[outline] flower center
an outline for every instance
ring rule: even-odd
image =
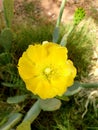
[[[50,83],[51,80],[53,69],[50,67],[46,67],[45,69],[44,67],[43,74],[46,80],[47,79]]]
[[[47,67],[46,69],[45,67],[44,74],[48,76],[51,72],[52,71],[51,68]]]
[[[52,79],[55,79],[59,77],[59,74],[57,69],[53,69],[55,68],[53,66],[49,67],[51,66],[44,68],[43,73],[43,77],[44,75],[45,79],[47,79],[50,83]]]

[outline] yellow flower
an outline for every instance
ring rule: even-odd
[[[76,76],[76,69],[73,65],[72,61],[68,60],[67,57],[67,52],[68,52],[66,47],[63,47],[57,44],[49,42],[43,42],[46,44],[43,44],[29,45],[28,49],[24,52],[21,58],[19,59],[18,66],[19,73],[21,77],[25,83],[28,90],[29,90],[34,94],[40,95],[38,96],[43,99],[52,98],[58,95],[60,96],[68,89],[66,88],[70,86],[73,84],[75,76]]]

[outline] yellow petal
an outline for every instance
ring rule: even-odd
[[[29,58],[32,62],[40,63],[43,62],[43,59],[47,58],[47,53],[45,49],[46,48],[44,48],[40,45],[29,45],[29,47],[26,52],[27,52],[27,54]]]
[[[37,94],[43,99],[49,98],[53,98],[55,95],[55,94],[52,90],[52,85],[46,80],[47,81],[41,80],[43,81],[40,81],[36,88],[35,93],[36,94]]]
[[[27,55],[25,51],[22,56],[19,60],[18,65],[18,70],[20,75],[23,79],[27,79],[31,77],[35,74],[35,72],[33,68],[34,68],[35,64],[33,63],[29,60]]]
[[[48,54],[48,57],[51,58],[51,62],[55,62],[53,63],[58,62],[61,64],[61,62],[63,62],[67,60],[67,51],[68,53],[67,48],[63,47],[62,47],[59,45],[55,43],[48,43],[43,45],[45,48]]]

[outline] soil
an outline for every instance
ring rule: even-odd
[[[23,7],[24,3],[23,5],[24,1],[26,3],[30,3],[32,4],[33,2],[34,6],[34,12],[38,19],[39,16],[40,18],[42,14],[43,15],[49,19],[47,20],[52,20],[50,21],[57,19],[59,13],[60,7],[62,0],[15,0],[15,11],[16,13],[14,14],[17,14],[19,19],[20,19],[25,16],[27,15],[24,10],[23,8],[25,7]],[[98,0],[93,0],[95,1],[89,0],[80,0],[82,1],[76,0],[67,0],[64,11],[62,18],[62,22],[66,23],[72,20],[73,18],[74,11],[77,9],[75,8],[82,7],[85,9],[87,16],[90,16],[92,12],[91,9],[91,8],[95,8],[93,9],[98,10]]]

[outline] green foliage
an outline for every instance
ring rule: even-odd
[[[20,89],[24,88],[19,86],[24,86],[23,82],[20,78],[17,71],[17,67],[16,65],[17,59],[15,58],[15,54],[14,50],[15,51],[13,47],[14,34],[10,28],[6,28],[2,30],[0,36],[0,48],[1,46],[0,50],[1,54],[0,52],[0,74],[1,80],[4,82],[1,82],[2,85],[6,87],[11,87],[16,88],[14,87],[18,88],[19,87]]]
[[[26,122],[20,123],[22,124],[18,126],[16,130],[23,130],[23,129],[27,130],[31,130],[30,122],[28,121],[24,121]]]
[[[10,52],[12,47],[13,35],[13,34],[10,28],[6,28],[2,30],[0,36],[0,46],[2,49],[0,51],[1,51],[0,56],[0,75],[2,79],[2,80],[6,81],[8,79],[9,75],[11,76],[10,73],[11,75],[13,71],[15,71],[14,67],[15,68],[13,64],[12,63],[13,57],[11,53]],[[4,76],[3,74],[4,72]]]
[[[16,66],[10,53],[1,53],[0,56],[0,62],[1,60],[0,65],[0,76],[3,82],[2,83],[3,86],[10,87],[15,87],[13,88],[20,86],[18,85],[23,86],[23,82],[20,78],[18,74]]]
[[[35,26],[30,26],[32,25],[27,26],[23,26],[23,25],[19,27],[17,32],[16,33],[15,41],[17,45],[16,52],[18,52],[18,55],[20,51],[22,53],[27,48],[29,44],[38,43],[42,43],[44,41],[51,41],[52,39],[53,25],[54,24],[48,23],[47,25]]]
[[[8,120],[5,124],[0,127],[1,130],[9,130],[21,120],[22,116],[22,114],[18,113],[13,113],[9,115]]]
[[[12,103],[16,104],[24,101],[27,97],[27,95],[23,95],[19,96],[9,97],[8,96],[7,103],[14,104]]]
[[[77,25],[79,24],[81,20],[85,17],[85,10],[83,8],[79,8],[75,11],[74,18],[74,24]]]
[[[53,42],[56,43],[57,43],[57,42],[59,38],[59,34],[60,28],[59,27],[55,27],[53,34]]]
[[[11,27],[13,16],[14,12],[13,14],[14,8],[14,0],[3,0],[3,3],[4,13],[6,24],[7,27]]]
[[[3,30],[2,31],[0,37],[0,45],[3,46],[6,52],[9,52],[12,46],[13,34],[11,30],[12,29],[6,28]]]
[[[40,114],[41,110],[39,103],[39,100],[35,102],[30,109],[26,114],[23,120],[23,122],[28,121],[30,122],[30,124],[34,121],[39,114]]]
[[[81,82],[75,81],[74,84],[67,89],[67,92],[64,93],[64,96],[71,96],[77,94],[75,93],[80,93],[78,92],[82,90],[82,85],[79,83]]]
[[[72,31],[70,33],[67,38],[67,43],[68,53],[69,59],[71,59],[74,63],[75,67],[76,66],[78,73],[78,77],[76,78],[81,79],[82,76],[87,76],[89,69],[88,70],[90,63],[91,65],[91,61],[93,53],[93,48],[95,41],[96,38],[94,37],[96,36],[94,32],[92,30],[96,29],[95,28],[95,25],[92,19],[87,19],[89,20],[85,20],[81,22],[78,26],[74,27]]]
[[[63,101],[62,104],[61,108],[57,111],[51,112],[41,112],[38,118],[34,121],[32,125],[32,129],[39,130],[78,130],[82,129],[83,130],[87,130],[93,128],[97,128],[98,126],[98,117],[95,116],[97,115],[95,115],[93,110],[92,107],[89,107],[89,110],[85,117],[85,118],[82,119],[82,116],[84,108],[85,102],[85,98],[83,96],[79,97],[78,94],[74,97],[74,96],[71,97],[69,102],[67,102]]]
[[[2,96],[0,92],[0,126],[4,124],[4,122],[5,124],[8,119],[8,115],[12,112],[10,111],[13,111],[13,106],[8,104],[5,102],[4,103],[4,98],[2,97],[3,95]],[[4,93],[3,92],[3,94],[4,94]],[[3,108],[3,109],[2,110],[2,108]]]
[[[40,100],[42,99],[39,100],[40,108],[45,111],[51,111],[58,110],[59,109],[61,105],[61,101],[55,98],[51,98],[53,99]]]
[[[2,52],[1,54],[0,52],[0,66],[5,65],[7,65],[9,62],[10,64],[10,62],[12,58],[10,54],[6,52]]]
[[[59,32],[60,28],[58,27],[60,27],[62,15],[65,7],[66,0],[62,0],[62,1],[61,5],[60,10],[57,21],[53,34],[53,40],[52,41],[56,43],[57,43],[57,42],[59,38]]]
[[[1,12],[0,13],[0,33],[1,31],[5,26],[4,22],[4,18]]]
[[[70,122],[68,118],[68,116],[67,118],[65,114],[65,118],[64,115],[62,115],[61,117],[60,115],[61,121],[58,117],[58,120],[57,117],[54,117],[56,124],[56,126],[54,126],[54,130],[58,129],[61,130],[75,130],[73,126]],[[62,120],[64,117],[64,121],[62,123]]]

